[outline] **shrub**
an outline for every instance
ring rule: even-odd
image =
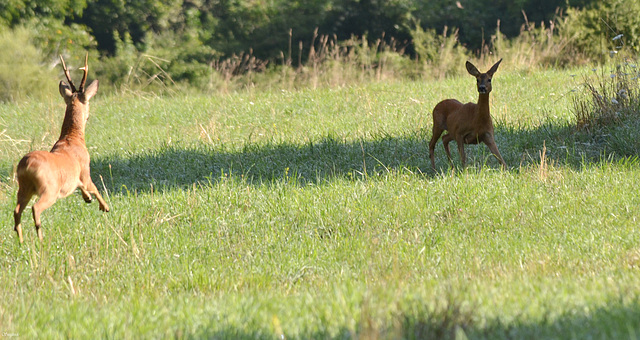
[[[573,99],[573,111],[576,117],[576,125],[578,129],[585,130],[597,129],[618,123],[631,117],[640,118],[640,84],[638,79],[640,75],[636,60],[632,61],[628,59],[614,65],[610,72],[602,71],[585,78],[583,86],[587,96],[577,97]]]
[[[0,54],[0,101],[7,102],[18,102],[26,100],[30,98],[37,99],[43,99],[57,93],[56,73],[51,66],[43,63],[43,54],[32,43],[33,36],[29,30],[23,27],[19,27],[14,29],[4,29],[0,28],[0,51],[4,51]]]
[[[572,51],[577,51],[589,59],[601,63],[605,62],[610,51],[616,51],[624,44],[629,51],[636,54],[640,53],[640,3],[634,0],[606,0],[597,2],[593,6],[582,9],[569,8],[567,14],[560,27],[560,33],[568,42]],[[619,35],[622,34],[624,38],[620,40],[612,40]]]
[[[31,39],[33,43],[43,54],[42,59],[48,61],[52,64],[57,64],[59,55],[63,55],[65,59],[70,58],[76,59],[80,62],[84,61],[85,53],[91,52],[90,60],[95,60],[99,57],[96,49],[97,43],[85,26],[77,24],[67,24],[61,20],[46,17],[28,21],[24,25],[32,35]]]
[[[200,42],[194,34],[166,32],[161,34],[149,36],[144,47],[135,45],[129,35],[125,34],[121,40],[117,34],[114,38],[116,42],[116,53],[112,56],[102,56],[100,64],[95,69],[97,75],[109,85],[121,90],[167,91],[186,86],[196,87],[200,89],[210,89],[212,80],[212,62],[218,56],[214,50]]]

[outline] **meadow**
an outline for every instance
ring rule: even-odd
[[[24,244],[20,245],[12,226],[17,184],[14,180],[14,166],[29,150],[49,149],[58,137],[65,108],[53,82],[49,100],[0,105],[0,313],[0,335],[21,338],[224,338],[297,339],[318,338],[537,339],[640,338],[640,240],[638,233],[640,174],[638,122],[630,119],[600,129],[578,130],[571,107],[584,75],[593,73],[592,68],[526,71],[502,69],[494,75],[491,105],[498,147],[509,168],[503,172],[485,145],[467,146],[468,168],[460,168],[457,152],[453,152],[456,166],[450,170],[441,142],[436,147],[437,172],[430,169],[427,146],[431,133],[431,108],[443,98],[477,101],[474,79],[468,75],[437,81],[391,81],[341,87],[290,90],[279,88],[210,95],[176,93],[159,96],[141,93],[100,94],[93,99],[87,130],[87,145],[92,158],[92,176],[112,210],[102,214],[96,202],[87,205],[78,193],[60,201],[43,213],[44,242],[38,242],[29,209],[23,215]]]

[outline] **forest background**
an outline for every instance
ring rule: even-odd
[[[495,59],[499,56],[507,60],[502,66],[525,70],[538,68],[579,66],[588,63],[601,63],[621,49],[636,55],[640,48],[640,3],[630,0],[498,0],[490,2],[458,0],[313,0],[301,1],[279,0],[141,0],[2,0],[0,7],[0,101],[17,101],[51,94],[51,78],[58,79],[58,54],[81,64],[85,51],[89,51],[92,67],[91,77],[100,78],[103,91],[106,86],[116,91],[137,90],[163,91],[190,90],[213,92],[238,90],[250,86],[290,88],[345,85],[357,81],[396,79],[442,78],[462,73],[464,59]]]

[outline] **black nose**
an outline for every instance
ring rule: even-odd
[[[486,93],[486,87],[485,85],[481,85],[479,86],[478,87],[478,92],[482,93]]]

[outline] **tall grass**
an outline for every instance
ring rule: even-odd
[[[535,22],[529,22],[524,12],[525,23],[522,27],[518,36],[512,39],[506,39],[500,31],[500,22],[497,23],[496,33],[492,35],[490,43],[483,48],[482,55],[485,58],[493,54],[502,56],[506,63],[515,69],[524,70],[534,70],[539,68],[560,67],[583,64],[585,62],[580,59],[580,54],[573,53],[569,49],[569,39],[559,32],[555,20],[548,23],[540,22],[538,27]],[[562,20],[559,16],[557,20]]]
[[[430,78],[443,79],[448,76],[453,76],[462,74],[460,66],[468,59],[470,54],[458,41],[458,32],[455,28],[452,33],[448,33],[448,27],[444,27],[443,33],[439,35],[433,30],[424,31],[417,22],[412,32],[413,42],[418,58],[418,64],[421,69],[421,74]]]
[[[578,129],[597,129],[627,121],[630,117],[637,118],[640,113],[640,83],[638,79],[640,73],[636,60],[626,58],[617,63],[597,69],[584,78],[582,86],[588,97],[576,96],[572,105],[576,116],[576,124]]]
[[[611,61],[608,65],[593,69],[579,78],[581,82],[573,96],[571,107],[575,118],[576,130],[583,131],[593,137],[591,143],[598,144],[607,143],[613,152],[624,155],[637,155],[640,151],[640,143],[633,136],[638,129],[640,106],[640,88],[637,58],[623,55],[626,52],[622,49],[611,51]]]
[[[420,74],[415,68],[415,63],[404,55],[404,48],[392,38],[388,39],[381,37],[370,45],[366,37],[353,37],[345,41],[338,41],[336,36],[318,35],[316,30],[309,46],[299,43],[298,48],[298,56],[306,55],[305,62],[300,59],[296,61],[291,59],[291,52],[281,54],[281,59],[276,63],[267,68],[267,62],[259,60],[250,54],[239,56],[213,63],[213,73],[218,75],[211,78],[218,84],[212,88],[221,88],[226,91],[242,87],[294,90],[309,88],[348,86],[371,81],[384,81],[414,78]]]

